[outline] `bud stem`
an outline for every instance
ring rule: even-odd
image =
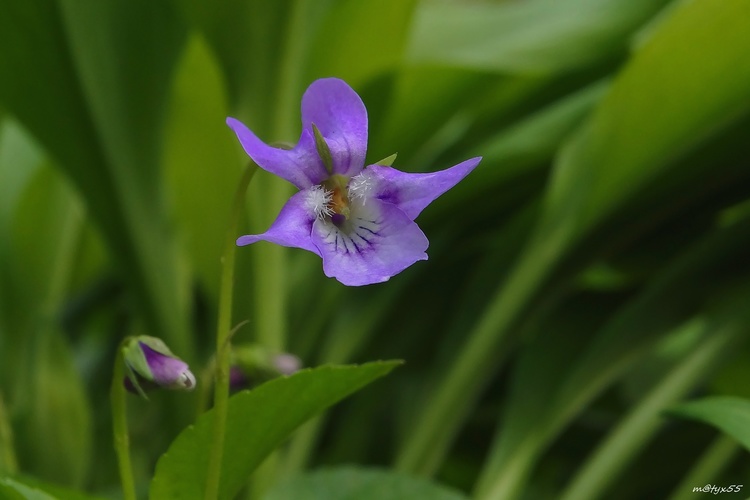
[[[129,451],[129,438],[126,409],[126,390],[123,382],[125,375],[125,366],[123,350],[128,339],[126,337],[120,345],[117,351],[112,382],[110,392],[110,398],[113,422],[114,446],[117,454],[119,471],[124,500],[136,500],[135,485]]]

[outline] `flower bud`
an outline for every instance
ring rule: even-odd
[[[237,390],[251,387],[279,376],[290,375],[299,370],[302,364],[299,358],[289,353],[276,353],[258,345],[248,345],[234,348],[232,355],[232,366],[230,370],[230,386],[232,390]]]
[[[196,384],[196,380],[186,363],[174,355],[164,343],[158,338],[146,336],[138,336],[130,339],[123,349],[124,358],[130,373],[124,382],[126,388],[132,392],[134,388],[138,393],[142,393],[141,386],[181,390],[192,390]]]

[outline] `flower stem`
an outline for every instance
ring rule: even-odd
[[[229,337],[231,328],[234,270],[237,229],[244,206],[244,196],[250,181],[257,168],[254,163],[250,163],[243,173],[234,196],[222,259],[222,270],[220,286],[216,350],[216,364],[214,394],[214,412],[212,445],[210,450],[205,495],[206,500],[218,499],[223,454],[229,392]]]
[[[135,485],[129,451],[129,436],[127,424],[126,392],[123,382],[125,375],[124,359],[122,353],[122,349],[128,339],[126,338],[118,347],[110,393],[110,398],[113,423],[114,445],[117,454],[119,471],[124,500],[136,500]]]

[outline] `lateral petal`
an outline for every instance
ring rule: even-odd
[[[401,209],[405,214],[413,220],[434,200],[452,188],[472,171],[481,160],[480,156],[465,161],[445,170],[429,173],[406,173],[387,166],[373,165],[366,168],[361,175],[369,175],[373,184],[370,196],[394,205]]]
[[[315,214],[309,208],[308,199],[310,195],[310,190],[302,190],[291,197],[281,210],[277,218],[266,232],[256,235],[247,235],[239,237],[236,242],[238,246],[248,245],[262,240],[288,247],[300,248],[314,253],[320,256],[319,251],[312,241],[311,234],[313,223],[316,219]]]

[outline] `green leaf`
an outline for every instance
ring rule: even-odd
[[[575,238],[603,219],[660,175],[665,175],[681,156],[695,149],[697,145],[725,129],[749,111],[747,89],[750,84],[750,64],[746,56],[750,49],[750,33],[745,22],[750,13],[750,0],[734,0],[718,2],[698,0],[675,8],[671,16],[664,20],[616,79],[587,124],[564,151],[557,164],[549,190],[540,234],[557,232],[564,238]],[[687,50],[686,39],[701,47],[700,51]],[[707,165],[708,173],[714,165]]]
[[[326,366],[301,371],[292,376],[275,379],[251,391],[244,391],[230,398],[227,419],[227,428],[219,498],[233,498],[257,466],[302,423],[376,379],[387,374],[401,362],[396,361],[368,363],[360,366]],[[182,432],[158,462],[150,491],[153,500],[178,498],[185,499],[202,498],[205,487],[208,456],[212,437],[213,409],[199,417],[196,423]]]
[[[3,499],[12,500],[54,500],[56,498],[38,489],[26,485],[10,478],[2,478],[0,481],[0,493]]]
[[[463,494],[432,482],[393,471],[352,467],[339,467],[319,470],[310,473],[297,476],[281,482],[263,497],[263,500],[383,500],[462,500],[466,498]]]
[[[343,79],[356,88],[371,79],[397,67],[403,59],[403,53],[409,35],[415,4],[415,0],[382,0],[375,2],[367,2],[348,0],[336,0],[331,3],[311,45],[310,55],[311,63],[311,79],[335,75]],[[383,36],[383,31],[372,29],[373,26],[378,26],[387,31],[387,36]]]
[[[32,477],[23,476],[11,478],[10,477],[0,478],[0,497],[4,500],[14,500],[17,498],[23,500],[56,500],[60,499],[71,500],[96,500],[100,498],[81,493],[73,490],[42,482]]]
[[[0,79],[0,101],[41,144],[55,161],[74,181],[123,271],[151,327],[164,332],[171,344],[182,352],[187,352],[185,336],[188,329],[178,302],[176,260],[170,252],[169,234],[162,208],[159,156],[161,120],[172,67],[182,45],[184,31],[180,16],[166,2],[128,1],[99,2],[93,1],[35,0],[28,2],[11,2],[0,19],[0,73],[14,77]]]
[[[750,400],[729,396],[714,396],[680,404],[670,409],[667,414],[688,419],[704,422],[723,431],[734,438],[750,452]]]
[[[443,2],[422,2],[417,12],[414,31],[408,55],[411,62],[450,65],[468,68],[519,73],[546,73],[577,68],[594,63],[611,54],[623,51],[631,34],[668,2],[663,0],[537,0],[522,2],[464,4]]]
[[[238,147],[234,135],[224,122],[228,114],[223,78],[216,62],[202,37],[196,35],[191,37],[176,71],[165,128],[164,154],[163,159],[169,197],[185,250],[197,279],[211,301],[218,296],[222,243],[225,239],[232,196],[241,175]],[[247,160],[242,152],[242,162]]]
[[[133,253],[127,256],[125,278],[130,280],[151,327],[177,351],[189,355],[191,351],[185,312],[186,292],[181,290],[179,260],[175,255],[172,237],[164,209],[163,186],[159,165],[161,153],[162,123],[174,67],[184,45],[186,29],[178,11],[167,2],[117,0],[108,2],[61,0],[59,10],[76,75],[105,160],[104,164],[86,165],[84,175],[91,170],[105,171],[107,175],[102,184],[113,188],[110,198],[101,202],[122,212],[123,220],[99,221],[111,249],[119,253],[126,249]],[[100,208],[92,201],[92,195],[87,188],[84,192],[93,214]]]

